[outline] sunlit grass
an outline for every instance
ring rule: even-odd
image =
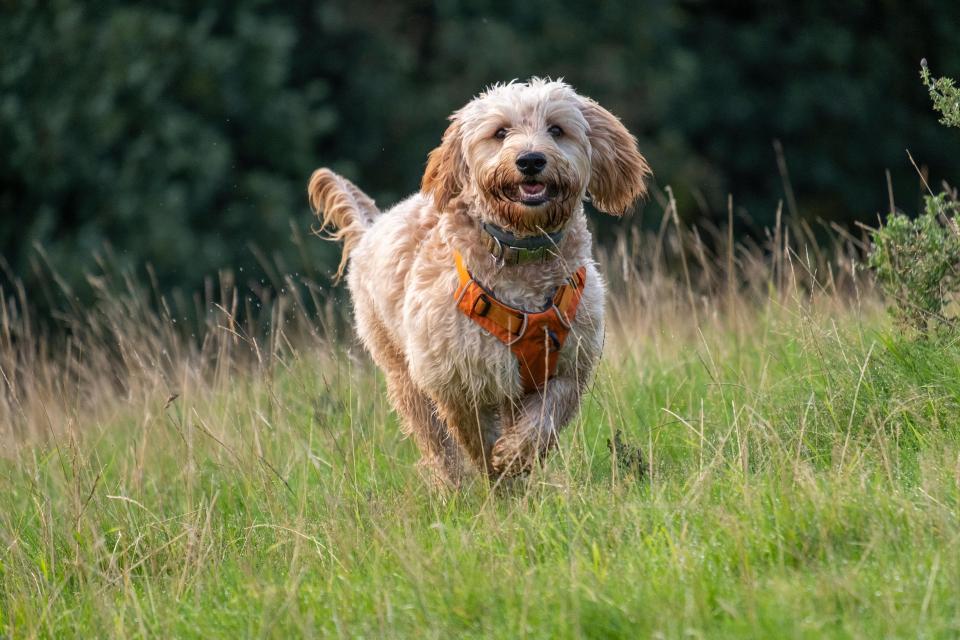
[[[955,636],[960,627],[960,346],[898,337],[871,295],[836,274],[809,276],[826,266],[745,252],[736,259],[739,277],[703,268],[690,284],[655,272],[623,248],[603,263],[614,290],[605,358],[579,417],[565,431],[557,453],[523,485],[495,491],[480,479],[452,496],[430,492],[417,474],[415,446],[401,437],[378,374],[353,343],[305,333],[287,339],[279,329],[257,343],[222,314],[211,323],[209,345],[192,349],[157,325],[127,330],[123,318],[152,312],[102,313],[103,334],[129,336],[126,356],[108,355],[91,333],[77,332],[76,356],[26,359],[23,340],[4,343],[3,375],[21,380],[4,388],[5,453],[0,464],[0,636],[106,636],[581,637],[822,637]],[[642,478],[613,460],[607,442],[618,429],[627,445],[641,449],[648,468]]]

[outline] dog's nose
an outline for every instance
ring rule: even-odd
[[[516,162],[517,168],[524,174],[530,176],[540,173],[545,167],[547,163],[547,158],[543,153],[535,152],[526,152],[517,157]]]

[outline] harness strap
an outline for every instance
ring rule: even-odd
[[[585,283],[586,268],[581,266],[553,295],[550,306],[540,312],[529,312],[514,308],[498,300],[472,277],[465,265],[462,256],[458,251],[454,251],[454,258],[459,280],[459,285],[454,295],[458,308],[469,318],[509,347],[517,359],[525,393],[542,389],[548,379],[555,374],[559,355],[575,317]]]

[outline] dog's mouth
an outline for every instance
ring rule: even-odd
[[[518,184],[516,190],[516,201],[527,206],[537,206],[546,203],[555,197],[557,192],[556,187],[540,181],[532,180],[527,180]]]

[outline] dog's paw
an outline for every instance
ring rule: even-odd
[[[494,477],[515,477],[528,473],[532,465],[533,451],[524,451],[529,447],[524,447],[522,441],[517,438],[508,436],[501,436],[494,444],[491,454],[491,464]]]
[[[533,469],[534,465],[542,461],[551,448],[557,444],[557,439],[555,433],[547,430],[546,434],[535,438],[523,437],[515,433],[503,435],[495,442],[491,454],[491,464],[495,477],[514,477],[528,474]]]

